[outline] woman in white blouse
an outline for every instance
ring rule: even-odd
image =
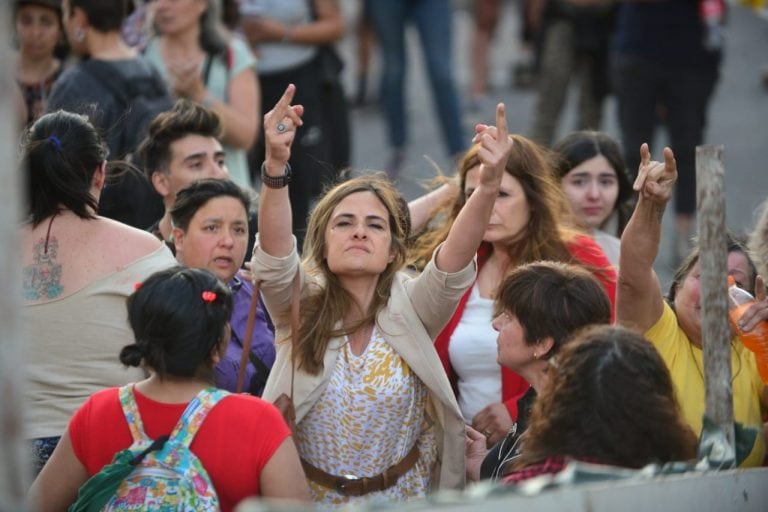
[[[503,106],[497,107],[497,127],[479,126],[475,140],[481,144],[482,171],[478,186],[458,217],[452,230],[422,274],[414,278],[401,271],[405,258],[405,226],[398,193],[386,178],[366,176],[344,182],[326,193],[311,215],[301,264],[291,231],[287,165],[297,126],[301,126],[302,106],[290,106],[295,88],[292,84],[272,111],[265,117],[266,163],[262,177],[259,219],[259,238],[252,261],[254,279],[261,281],[265,303],[276,324],[277,358],[263,396],[270,401],[292,390],[296,409],[296,440],[314,500],[328,504],[420,497],[436,486],[459,488],[464,484],[464,428],[461,414],[432,343],[475,275],[474,255],[484,233],[513,142],[508,138]],[[301,284],[301,322],[295,340],[287,340],[293,278],[298,270]]]

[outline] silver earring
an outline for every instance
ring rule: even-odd
[[[533,355],[534,359],[538,359],[538,353],[535,351]]]
[[[86,35],[84,30],[81,28],[76,28],[74,31],[73,35],[73,39],[77,42],[79,43],[84,41]]]

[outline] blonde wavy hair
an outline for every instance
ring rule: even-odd
[[[353,333],[362,326],[375,322],[376,315],[388,302],[392,285],[396,274],[404,266],[406,254],[405,243],[407,232],[407,211],[403,211],[401,194],[382,173],[354,178],[339,184],[327,191],[314,209],[310,217],[303,248],[303,266],[308,275],[318,277],[318,282],[322,284],[309,290],[300,300],[301,317],[297,339],[294,340],[299,368],[310,374],[317,374],[323,369],[323,360],[329,341],[333,338]],[[371,192],[376,196],[389,213],[389,225],[391,237],[391,252],[395,256],[379,277],[372,303],[360,320],[350,325],[335,326],[355,305],[352,296],[344,289],[336,275],[329,269],[326,259],[326,231],[334,210],[344,198],[358,192]]]

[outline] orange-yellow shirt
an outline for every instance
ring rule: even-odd
[[[705,409],[705,389],[703,377],[703,361],[702,350],[692,344],[678,323],[676,315],[665,302],[663,313],[656,323],[645,333],[645,337],[654,345],[669,369],[677,397],[685,419],[697,435],[701,434],[703,417]],[[758,429],[757,439],[750,454],[739,467],[755,467],[761,465],[765,451],[763,431],[761,398],[764,390],[764,385],[759,375],[754,354],[743,346],[737,337],[732,342],[731,360],[734,419],[744,425]]]

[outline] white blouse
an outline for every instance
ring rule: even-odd
[[[309,480],[311,494],[315,502],[329,504],[380,502],[425,496],[429,490],[436,459],[436,439],[427,410],[428,402],[428,390],[404,361],[386,342],[375,328],[371,340],[363,353],[357,356],[352,353],[348,343],[342,348],[328,385],[318,400],[296,428],[296,438],[300,455],[311,464],[334,476],[351,475],[356,477],[375,476],[401,461],[418,441],[420,453],[418,462],[390,488],[362,496],[345,496]]]
[[[489,404],[501,402],[502,392],[501,368],[497,360],[497,333],[492,326],[493,300],[481,297],[476,283],[472,289],[461,318],[450,339],[448,348],[451,365],[458,378],[458,402],[465,422],[470,424],[477,413]]]

